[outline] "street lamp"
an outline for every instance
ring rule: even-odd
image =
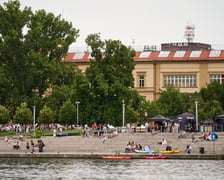
[[[77,125],[78,127],[79,117],[79,106],[80,102],[76,101],[77,109]]]
[[[36,109],[36,106],[33,106],[33,137],[35,137],[36,136],[35,131],[35,117],[36,111],[35,113]]]
[[[124,98],[122,101],[122,114],[123,126],[124,128],[125,120],[125,109]]]
[[[195,101],[195,107],[196,121],[196,131],[198,131],[198,101]]]

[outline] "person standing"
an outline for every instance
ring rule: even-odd
[[[29,150],[30,146],[28,140],[26,144],[26,149]]]
[[[151,131],[150,130],[150,126],[148,121],[146,121],[145,126],[147,132]]]
[[[31,141],[30,139],[30,143],[32,148],[31,153],[33,154],[35,151],[34,147],[35,145],[32,139]]]
[[[56,137],[56,132],[57,132],[55,128],[53,130],[53,136]]]

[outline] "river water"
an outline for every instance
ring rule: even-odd
[[[0,161],[0,179],[5,180],[37,180],[64,180],[77,179],[96,180],[100,179],[109,180],[117,180],[115,179],[124,180],[139,180],[143,179],[156,180],[224,180],[224,160],[175,160],[167,159],[163,160],[141,159],[119,160],[93,159],[45,159],[19,158],[15,159],[7,158],[2,158]]]

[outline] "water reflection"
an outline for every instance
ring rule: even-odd
[[[117,160],[89,159],[91,160],[83,159],[34,159],[30,158],[6,159],[2,159],[0,159],[0,171],[1,179],[18,179],[33,179],[39,179],[43,180],[48,179],[56,180],[65,179],[109,179],[126,179],[130,180],[143,179],[154,179],[158,180],[162,179],[167,180],[179,179],[190,180],[201,180],[205,179],[207,180],[211,179],[220,180],[224,178],[224,160],[217,161],[213,160],[146,160],[142,159],[134,160]]]

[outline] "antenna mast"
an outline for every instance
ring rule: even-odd
[[[195,31],[194,33],[195,28],[193,24],[188,24],[185,29],[185,38],[186,38],[188,43],[192,43],[195,36]]]

